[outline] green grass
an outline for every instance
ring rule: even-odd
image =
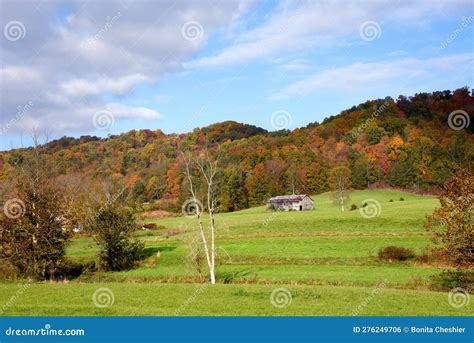
[[[197,282],[196,272],[184,262],[189,249],[186,243],[196,230],[193,219],[178,217],[151,220],[166,229],[137,232],[137,237],[144,241],[151,256],[145,260],[139,268],[125,272],[97,273],[64,284],[52,283],[34,283],[8,309],[7,315],[173,315],[183,303],[189,304],[178,314],[191,315],[348,315],[383,282],[385,286],[358,314],[365,315],[462,315],[473,314],[472,307],[456,309],[448,305],[446,293],[428,291],[430,277],[442,271],[436,266],[412,262],[402,263],[384,263],[375,258],[379,249],[391,245],[404,246],[420,253],[431,243],[423,226],[426,214],[431,213],[439,203],[434,197],[416,195],[388,190],[352,192],[350,201],[358,206],[369,198],[380,202],[380,215],[371,219],[364,218],[358,210],[341,212],[332,202],[330,193],[314,196],[316,210],[303,212],[267,212],[263,206],[233,213],[219,214],[216,219],[219,268],[217,285],[207,286],[195,296],[195,290],[203,286]],[[98,249],[90,238],[81,237],[74,240],[67,250],[69,258],[79,260],[93,260]],[[115,304],[104,309],[96,308],[91,301],[93,292],[100,287],[110,288],[115,296]],[[293,295],[292,303],[282,309],[271,306],[270,293],[277,287],[287,288]],[[5,303],[16,293],[16,283],[5,282],[0,284],[0,303]],[[181,233],[173,235],[172,231]]]
[[[278,287],[273,285],[229,285],[219,284],[214,286],[189,284],[139,284],[127,283],[87,284],[71,283],[69,284],[32,284],[3,314],[28,315],[125,315],[251,315],[352,315],[359,305],[363,307],[356,314],[361,315],[465,315],[472,314],[467,307],[458,309],[452,307],[447,303],[447,293],[407,290],[381,289],[373,296],[374,288],[340,287],[320,286],[316,287],[304,286],[284,286],[291,294],[291,303],[280,309],[271,304],[271,293]],[[106,286],[114,295],[113,305],[103,308],[96,307],[92,299],[95,291]],[[0,301],[4,302],[9,301],[5,295],[16,288],[8,284],[0,284]],[[360,305],[365,301],[367,306]]]

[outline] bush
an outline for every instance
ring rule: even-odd
[[[353,211],[357,209],[357,205],[353,204],[352,204],[350,208],[350,211]]]
[[[438,249],[432,248],[426,248],[422,253],[417,256],[416,257],[416,261],[420,263],[428,264],[439,263],[445,263],[446,259],[446,257],[442,255],[444,254]]]
[[[410,249],[405,248],[401,247],[392,246],[388,246],[379,250],[378,255],[379,259],[391,262],[394,261],[405,261],[411,259],[415,257],[415,253]]]
[[[19,277],[17,268],[7,260],[0,259],[0,279],[10,280],[14,280],[18,278]]]
[[[389,202],[393,202],[393,199],[390,199]]]
[[[107,271],[118,271],[130,269],[136,266],[142,256],[144,243],[131,237],[136,227],[134,216],[131,210],[123,206],[116,204],[109,204],[98,209],[95,216],[88,223],[88,228],[94,236],[94,239],[100,248],[99,257],[100,269]]]
[[[399,201],[404,201],[404,198],[402,197],[400,197]]]
[[[278,210],[278,209],[275,204],[270,204],[267,208],[267,210],[271,211],[275,211]]]
[[[433,290],[444,291],[448,291],[454,288],[458,287],[466,289],[468,291],[473,287],[474,283],[474,272],[470,271],[446,270],[437,275],[431,276],[431,287]]]

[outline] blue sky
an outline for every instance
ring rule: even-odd
[[[54,138],[66,135],[77,136],[89,134],[103,137],[132,129],[162,129],[165,133],[184,132],[216,122],[230,120],[253,124],[269,130],[300,127],[327,117],[366,100],[388,96],[411,95],[417,92],[472,87],[474,79],[474,3],[470,1],[357,1],[230,1],[220,2],[150,1],[139,3],[123,0],[91,3],[79,1],[50,1],[29,6],[13,1],[2,2],[1,21],[2,26],[0,84],[1,91],[0,150],[29,145],[29,133],[33,128]],[[272,113],[286,113],[284,123],[272,121]]]

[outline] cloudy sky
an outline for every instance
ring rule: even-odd
[[[0,150],[30,145],[29,132],[34,128],[55,138],[65,135],[77,136],[91,134],[103,137],[132,129],[161,129],[166,133],[190,131],[194,128],[229,119],[261,126],[269,130],[300,127],[338,113],[342,110],[369,99],[426,91],[453,89],[474,84],[474,2],[470,0],[448,1],[339,1],[335,0],[307,1],[131,1],[127,0],[79,1],[48,1],[0,0],[1,43],[0,66]]]

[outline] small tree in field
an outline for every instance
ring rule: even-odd
[[[216,231],[215,216],[217,209],[217,186],[216,177],[218,173],[219,157],[213,158],[206,149],[203,153],[195,157],[194,161],[197,168],[198,175],[204,179],[205,191],[204,197],[209,216],[209,234],[206,233],[202,219],[203,212],[198,197],[194,175],[191,170],[190,161],[182,151],[181,154],[185,165],[185,170],[189,185],[194,214],[199,231],[200,243],[206,259],[211,284],[215,284],[216,254],[215,231]],[[195,251],[201,251],[199,249]]]
[[[350,169],[344,166],[340,166],[331,169],[329,177],[329,182],[332,189],[335,193],[333,199],[335,203],[341,208],[341,211],[344,211],[346,207],[349,200],[348,190],[350,186],[351,182],[351,173]]]
[[[87,220],[85,225],[87,231],[91,232],[96,242],[100,247],[99,256],[99,261],[101,269],[107,271],[117,271],[130,269],[136,266],[142,255],[144,246],[143,242],[136,240],[132,236],[137,227],[133,211],[127,207],[120,204],[118,199],[108,197],[107,201],[94,205],[92,211],[93,215]]]
[[[432,233],[432,239],[434,243],[441,245],[441,249],[450,262],[455,266],[461,268],[474,268],[474,225],[472,221],[472,209],[474,202],[474,176],[466,171],[459,171],[443,184],[443,190],[439,197],[441,207],[436,209],[433,214],[427,217],[426,229]]]

